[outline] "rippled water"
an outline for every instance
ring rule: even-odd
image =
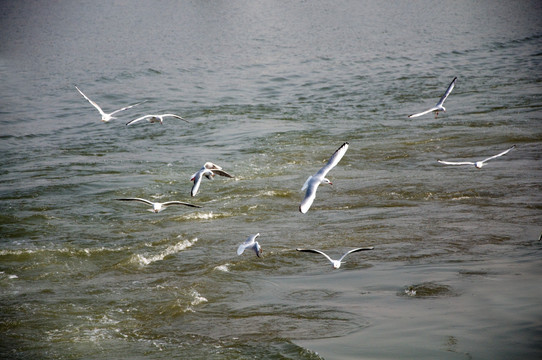
[[[537,2],[410,2],[402,4],[347,1],[332,2],[220,1],[147,2],[135,5],[126,1],[50,3],[9,1],[0,4],[3,41],[0,51],[0,144],[3,156],[0,168],[0,354],[2,358],[193,358],[197,359],[264,358],[318,359],[401,358],[540,358],[542,328],[540,236],[542,221],[542,94],[541,90],[542,6]],[[345,141],[351,143],[348,152],[329,176],[334,186],[322,186],[310,211],[303,216],[298,210],[303,182]],[[198,196],[190,198],[190,176],[207,161],[215,162],[236,177],[203,181]],[[143,204],[114,201],[123,197],[140,197],[157,201],[180,200],[199,204],[201,209],[171,207],[158,214],[149,213]],[[357,246],[374,246],[375,250],[349,255],[339,271],[319,255],[295,252],[296,247],[320,248],[334,257]],[[517,148],[481,169],[443,166],[435,160],[480,160],[516,144]],[[75,90],[75,84],[108,112],[145,99],[145,103],[119,114],[119,119],[103,124],[97,111]],[[434,105],[455,75],[458,81],[441,114],[408,120],[407,115]],[[141,123],[126,128],[124,123],[146,113],[177,112],[191,123],[166,118],[164,125]],[[237,257],[235,248],[250,235],[259,232],[264,254],[261,260],[249,252]]]

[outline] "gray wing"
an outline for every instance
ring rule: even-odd
[[[230,178],[233,178],[233,176],[226,172],[222,170],[212,170],[213,173],[218,175]]]
[[[437,108],[439,105],[441,106],[447,98],[453,89],[454,88],[457,77],[454,77],[454,78],[448,87],[443,96],[442,96],[437,104]]]

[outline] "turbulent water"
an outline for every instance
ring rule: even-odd
[[[135,3],[118,0],[110,2],[78,1],[63,2],[7,1],[1,2],[0,106],[0,357],[8,359],[174,359],[381,359],[402,358],[453,359],[540,358],[542,354],[541,250],[542,208],[542,5],[537,1],[492,2],[268,1],[152,1]],[[298,212],[303,185],[346,140],[350,145],[346,155],[328,175],[334,186],[322,185],[308,214]],[[203,180],[198,196],[190,197],[190,176],[210,160],[235,177]],[[170,207],[155,215],[145,204],[115,201],[128,196],[163,202],[176,199],[198,205],[202,208]],[[297,252],[298,247],[322,249],[335,259],[350,248],[374,245],[374,250],[349,255],[338,271],[321,255]],[[434,106],[454,76],[459,78],[442,114],[410,119],[406,116]],[[97,110],[76,91],[75,84],[107,112],[142,101],[140,105],[117,114],[118,118],[104,124]],[[516,148],[482,168],[441,165],[436,160],[477,161],[512,147]],[[149,113],[176,113],[190,122],[167,117],[163,125],[141,122],[128,127],[124,123]],[[250,251],[238,256],[235,249],[251,234],[259,233],[263,258]]]

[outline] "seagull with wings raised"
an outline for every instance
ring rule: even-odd
[[[449,165],[473,165],[478,169],[479,169],[486,165],[486,162],[493,159],[500,157],[506,154],[516,147],[516,145],[513,145],[513,146],[506,150],[496,155],[492,156],[480,161],[472,162],[456,162],[444,161],[439,159],[438,162],[442,164]]]
[[[445,112],[446,110],[443,104],[453,89],[455,85],[457,78],[458,77],[454,77],[454,78],[448,87],[446,91],[435,106],[425,111],[418,113],[412,114],[407,117],[411,118],[418,117],[426,114],[431,112],[435,112],[435,118],[438,117],[439,110]]]
[[[339,162],[345,154],[350,143],[346,142],[338,148],[334,153],[326,164],[318,172],[313,175],[308,177],[301,190],[303,191],[306,190],[305,196],[300,205],[299,209],[301,213],[306,213],[311,206],[316,196],[316,190],[320,184],[327,184],[332,185],[331,181],[325,177],[329,171],[335,167]]]
[[[130,121],[125,125],[131,125],[142,120],[148,119],[149,124],[150,123],[155,123],[160,122],[158,123],[163,124],[163,121],[164,117],[173,117],[187,122],[189,122],[180,116],[173,114],[160,114],[158,115],[146,115]]]
[[[197,172],[191,176],[190,181],[194,182],[193,186],[191,190],[191,195],[192,197],[196,196],[200,186],[203,175],[204,176],[211,181],[215,175],[218,175],[230,178],[234,177],[228,173],[223,171],[221,167],[211,162],[206,162],[202,168]]]
[[[334,269],[339,269],[342,263],[343,263],[343,259],[348,255],[352,253],[361,251],[372,250],[375,248],[371,246],[372,247],[367,247],[357,248],[350,250],[344,254],[337,260],[335,260],[331,259],[328,255],[323,252],[319,250],[311,249],[295,249],[298,251],[303,252],[307,252],[320,254],[327,258],[332,264]]]
[[[262,248],[256,240],[256,238],[260,235],[258,232],[257,234],[251,235],[247,238],[247,240],[238,247],[237,251],[237,255],[241,255],[245,250],[246,249],[251,249],[255,252],[258,257],[260,257],[263,252]]]
[[[103,122],[107,122],[113,119],[117,119],[113,115],[117,113],[131,108],[145,102],[145,101],[134,104],[114,111],[110,113],[105,113],[99,105],[90,99],[76,86],[75,85],[76,88],[83,97],[92,105],[98,110],[102,117],[101,119]]]
[[[189,203],[178,201],[170,201],[162,203],[158,202],[152,202],[148,200],[141,198],[119,198],[118,201],[135,201],[144,203],[153,207],[152,209],[147,209],[148,211],[156,213],[160,212],[165,209],[169,206],[177,205],[181,205],[198,208],[201,208],[201,206],[195,205]]]

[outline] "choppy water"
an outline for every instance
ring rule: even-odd
[[[443,2],[271,1],[89,2],[1,2],[0,100],[0,325],[2,358],[248,359],[471,358],[539,358],[542,352],[541,251],[542,209],[542,96],[541,89],[542,7],[538,1],[501,2]],[[329,176],[335,187],[322,186],[308,215],[298,213],[302,185],[345,140],[351,144],[347,154]],[[203,182],[198,196],[190,198],[190,176],[208,160],[217,163],[236,178]],[[118,197],[142,197],[157,201],[182,200],[202,205],[201,209],[173,207],[154,215],[141,204],[116,202]],[[336,272],[322,256],[295,252],[295,247],[315,247],[337,256],[348,248],[373,245],[375,250],[351,255]],[[481,169],[443,167],[435,160],[479,160],[514,145],[518,148]],[[407,115],[434,105],[454,75],[458,84],[446,102],[447,113],[410,120]],[[102,124],[98,112],[76,92],[75,84],[107,111],[147,99],[146,103],[119,114],[118,120]],[[163,125],[142,123],[127,128],[123,123],[143,114],[176,112],[190,121],[189,125],[168,117]],[[249,234],[259,232],[264,254],[261,260],[249,252],[237,257],[236,248]]]

